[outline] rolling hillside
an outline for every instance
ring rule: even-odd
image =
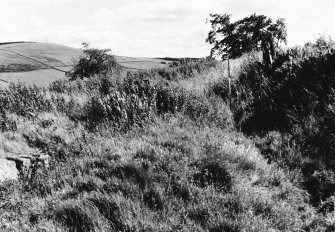
[[[66,46],[54,44],[44,43],[37,43],[30,42],[26,43],[19,43],[0,45],[0,61],[1,65],[31,65],[37,69],[41,69],[46,67],[34,61],[18,55],[21,54],[24,56],[32,58],[54,67],[72,66],[72,60],[79,56],[82,52],[78,49]]]
[[[71,69],[74,60],[80,56],[82,50],[62,45],[47,43],[23,42],[12,42],[8,43],[0,43],[0,79],[10,82],[22,81],[27,83],[40,85],[41,86],[46,86],[52,81],[65,78],[65,73],[50,68],[42,64],[43,63],[49,66],[58,68],[62,70],[67,71]],[[126,68],[135,69],[146,69],[166,67],[171,62],[163,59],[145,58],[139,58],[120,56],[116,56],[119,63]],[[3,81],[0,85],[4,85]]]

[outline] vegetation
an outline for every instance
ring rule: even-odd
[[[231,62],[236,68],[233,73],[231,107],[227,106],[228,90],[228,77],[222,75],[225,68],[217,60],[207,59],[177,61],[168,68],[148,70],[131,70],[121,69],[116,65],[108,66],[110,57],[105,50],[93,50],[98,59],[89,59],[92,50],[88,50],[82,61],[98,65],[91,69],[79,61],[74,70],[85,68],[86,75],[74,76],[73,80],[55,81],[46,88],[12,83],[8,88],[0,90],[1,153],[45,154],[50,157],[48,165],[37,167],[30,176],[21,171],[19,180],[8,180],[0,182],[0,231],[211,231],[334,231],[334,208],[335,176],[333,151],[334,147],[334,75],[335,49],[333,40],[321,37],[314,43],[309,43],[302,47],[279,51],[270,66],[262,60],[257,52],[247,54]]]
[[[211,14],[209,22],[211,23],[212,28],[208,35],[208,37],[206,41],[213,45],[211,52],[211,57],[216,55],[224,59],[234,59],[239,57],[246,53],[254,51],[262,50],[264,63],[269,66],[275,57],[276,50],[282,42],[286,42],[286,37],[287,37],[285,21],[284,19],[279,19],[274,23],[272,19],[262,15],[258,15],[254,14],[232,23],[230,17],[232,16],[228,14],[218,15],[220,14]]]
[[[74,64],[74,69],[66,74],[73,80],[80,78],[81,79],[85,78],[90,78],[95,75],[106,75],[112,71],[114,71],[120,68],[114,56],[108,53],[111,49],[104,49],[102,50],[94,48],[89,48],[89,44],[83,42],[83,54]]]
[[[300,185],[309,192],[311,204],[318,205],[323,201],[334,194],[334,184],[333,151],[334,110],[333,92],[334,88],[334,41],[321,36],[315,43],[309,43],[302,47],[296,47],[280,53],[269,71],[257,58],[251,56],[248,61],[243,64],[239,75],[234,82],[234,98],[233,111],[235,124],[245,133],[256,136],[255,140],[263,155],[271,161],[276,163],[287,170],[302,173]],[[226,93],[222,90],[225,83],[218,83],[211,89],[224,98],[228,97]]]

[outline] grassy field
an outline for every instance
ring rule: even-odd
[[[42,87],[46,87],[51,83],[56,80],[63,80],[66,78],[65,73],[52,69],[42,69],[38,70],[22,72],[16,72],[0,73],[0,79],[5,80],[5,81],[14,83],[23,82],[29,85],[36,85]],[[67,71],[71,69],[71,67],[56,67],[62,70]],[[0,86],[5,87],[3,86],[8,86],[8,83],[0,82]]]
[[[301,173],[290,171],[264,158],[252,139],[235,130],[233,115],[224,99],[216,95],[212,87],[227,79],[224,66],[216,61],[207,60],[187,63],[172,68],[143,71],[124,70],[119,74],[82,81],[56,81],[47,88],[29,87],[23,84],[12,85],[0,95],[4,125],[2,130],[0,148],[1,153],[41,153],[50,156],[48,166],[36,166],[33,172],[21,171],[19,181],[0,182],[1,206],[0,231],[114,231],[135,232],[152,231],[207,231],[211,232],[228,231],[322,231],[333,226],[332,212],[319,213],[319,209],[309,204],[309,194],[300,185]],[[244,62],[238,59],[235,67]]]
[[[257,54],[250,54],[231,62],[232,72],[232,103],[229,107],[227,64],[210,59],[177,62],[173,67],[150,69],[118,69],[104,75],[70,81],[60,78],[45,87],[14,83],[0,90],[0,177],[3,170],[10,174],[13,167],[18,173],[17,178],[0,181],[0,231],[15,231],[88,232],[92,231],[159,232],[211,232],[326,231],[335,231],[335,180],[332,151],[334,144],[333,133],[335,113],[333,72],[335,54],[315,51],[310,59],[294,57],[293,68],[285,63],[272,73],[264,67]],[[21,161],[9,166],[8,162],[16,157],[34,157],[30,163]],[[283,111],[288,115],[291,127],[282,124]],[[272,119],[280,126],[265,128]],[[267,114],[269,109],[276,111],[270,119]],[[249,127],[254,123],[259,123],[259,128]],[[318,83],[318,74],[323,76],[322,82]],[[305,105],[306,98],[314,104]],[[301,105],[314,108],[305,110]],[[42,163],[39,157],[45,157]],[[11,159],[6,158],[10,153]]]
[[[76,48],[55,44],[45,43],[26,42],[22,43],[18,43],[0,44],[0,65],[28,65],[33,66],[35,69],[48,68],[36,62],[20,56],[19,54],[35,59],[53,67],[65,67],[73,65],[73,60],[77,58],[81,55],[81,50]],[[171,62],[163,59],[146,58],[142,57],[134,57],[116,56],[118,62],[125,67],[139,69],[143,69],[160,68],[165,67]],[[11,52],[13,52],[19,53],[17,54]]]
[[[80,49],[55,44],[26,42],[27,43],[18,43],[0,44],[0,79],[12,82],[24,82],[30,84],[35,84],[41,86],[46,86],[55,80],[65,79],[65,74],[61,72],[51,69],[35,61],[20,56],[19,54],[38,60],[50,66],[59,68],[62,70],[69,71],[73,65],[73,61],[79,57],[82,53]],[[125,68],[134,69],[142,69],[163,68],[168,66],[170,62],[162,59],[128,57],[120,56],[116,56],[117,61]],[[0,86],[8,85],[1,81]],[[8,51],[16,52],[17,54]]]
[[[9,52],[8,51],[16,52],[25,56],[33,58],[47,64],[51,66],[57,67],[70,66],[72,65],[72,60],[78,57],[82,52],[78,49],[69,47],[61,45],[45,43],[21,43],[0,45],[0,64],[6,65],[15,64],[19,64],[36,65],[40,68],[45,68],[44,66],[33,61],[19,56],[19,55]]]
[[[167,67],[170,62],[162,59],[145,58],[135,57],[137,58],[132,57],[116,56],[117,62],[121,65],[127,68],[139,69],[143,69],[162,68]]]

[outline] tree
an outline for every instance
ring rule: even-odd
[[[107,75],[107,74],[120,69],[120,65],[116,61],[115,56],[109,54],[110,49],[105,49],[89,48],[89,43],[82,43],[84,48],[83,49],[83,54],[78,60],[74,62],[74,67],[71,71],[67,73],[71,80],[87,78],[97,75]]]
[[[275,56],[276,49],[284,42],[285,44],[287,35],[286,29],[285,20],[281,18],[273,22],[273,20],[263,15],[259,15],[253,14],[235,22],[231,22],[231,15],[227,14],[219,15],[221,14],[210,14],[210,19],[208,20],[211,24],[211,29],[206,40],[209,43],[213,46],[211,50],[211,56],[218,56],[224,60],[237,58],[246,53],[252,51],[257,51],[262,50],[264,63],[268,65],[272,64],[273,59]]]

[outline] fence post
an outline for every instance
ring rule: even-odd
[[[231,80],[230,67],[230,63],[229,56],[227,61],[228,63],[228,87],[229,103],[229,108],[231,111]]]

